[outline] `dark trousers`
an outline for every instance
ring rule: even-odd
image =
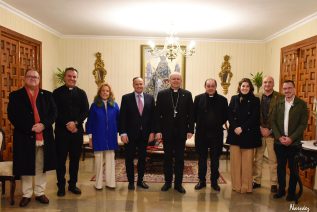
[[[75,187],[78,179],[79,162],[82,149],[83,139],[83,134],[80,132],[74,134],[69,132],[65,130],[59,130],[57,129],[55,133],[56,148],[57,160],[57,166],[56,171],[57,175],[58,187],[64,187],[66,182],[65,178],[66,170],[66,164],[67,156],[69,156],[69,172],[70,178],[68,182],[70,187]]]
[[[138,175],[138,182],[142,182],[143,180],[145,170],[146,156],[147,139],[145,140],[142,135],[142,134],[141,130],[138,134],[137,139],[133,140],[129,140],[129,141],[125,146],[125,161],[127,177],[130,184],[134,182],[134,160],[136,151],[137,151],[138,159],[137,167]]]
[[[293,195],[295,194],[297,181],[296,174],[295,176],[296,171],[294,168],[294,159],[295,155],[299,152],[299,147],[297,146],[287,146],[276,144],[275,143],[274,148],[277,159],[277,171],[279,187],[279,192],[285,192],[286,184],[286,165],[288,161],[288,163],[290,171],[290,176],[289,183],[288,194]]]
[[[197,151],[199,158],[198,164],[199,168],[198,173],[199,179],[201,182],[205,182],[206,180],[207,167],[208,151],[210,149],[209,153],[210,155],[210,168],[211,172],[210,179],[212,184],[216,184],[218,179],[220,175],[219,170],[219,160],[222,152],[222,143],[220,143],[221,145],[210,145],[210,143],[219,144],[218,139],[211,139],[213,140],[204,141],[199,144],[198,143]]]
[[[164,172],[165,182],[171,184],[173,180],[173,166],[174,168],[175,179],[174,184],[177,186],[181,185],[183,180],[184,160],[184,156],[185,142],[187,141],[177,138],[168,138],[170,139],[165,139],[163,142],[164,156]],[[173,156],[175,159],[174,164],[173,161]]]

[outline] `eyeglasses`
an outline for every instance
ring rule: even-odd
[[[33,80],[38,79],[40,78],[37,76],[25,76],[25,78],[31,79],[35,79]]]

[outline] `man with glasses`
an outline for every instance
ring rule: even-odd
[[[51,170],[55,170],[55,149],[53,131],[52,125],[56,119],[57,111],[51,92],[39,88],[40,78],[38,71],[34,69],[30,69],[26,71],[24,79],[25,83],[24,87],[18,90],[11,92],[9,96],[8,110],[8,118],[14,127],[13,138],[13,174],[17,177],[21,176],[22,186],[22,192],[23,196],[20,202],[20,207],[24,207],[28,205],[34,192],[36,200],[44,204],[48,204],[49,200],[44,193],[46,188],[46,176],[45,172]],[[32,188],[33,175],[34,177],[34,188]]]
[[[296,171],[294,164],[295,160],[294,159],[295,155],[300,151],[301,145],[301,141],[303,138],[304,132],[307,126],[308,118],[308,110],[306,102],[295,96],[295,86],[294,82],[290,80],[283,81],[282,91],[286,98],[282,98],[278,101],[272,116],[272,128],[275,139],[274,149],[276,154],[277,160],[277,171],[278,181],[279,187],[277,193],[272,197],[276,199],[281,198],[285,195],[286,181],[286,167],[287,161],[290,172],[289,185],[288,190],[288,194],[286,198],[287,201],[294,201],[297,181],[296,175]]]
[[[78,175],[79,163],[83,140],[83,122],[88,117],[89,105],[86,92],[76,86],[78,76],[78,72],[74,67],[65,68],[64,79],[64,85],[54,90],[53,95],[58,111],[55,128],[55,135],[57,159],[57,170],[56,168],[58,184],[57,182],[58,189],[57,196],[65,196],[65,189],[66,179],[65,181],[66,168],[65,164],[67,159],[67,155],[69,154],[69,171],[70,179],[68,182],[68,190],[73,193],[78,195],[81,194],[81,190],[76,186]]]

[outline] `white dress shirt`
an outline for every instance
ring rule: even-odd
[[[285,136],[288,136],[288,132],[289,118],[289,112],[291,108],[292,107],[294,102],[294,97],[291,102],[286,101],[286,98],[285,100],[285,104],[284,119],[284,132]]]

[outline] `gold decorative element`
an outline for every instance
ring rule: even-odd
[[[107,74],[107,72],[104,67],[104,62],[101,58],[101,56],[102,56],[100,52],[95,53],[96,59],[94,66],[95,64],[95,69],[93,71],[93,76],[94,74],[96,84],[99,86],[103,83],[105,83],[105,79]]]
[[[222,64],[221,69],[221,73],[220,71],[219,76],[221,81],[221,85],[223,88],[223,93],[226,95],[228,92],[228,87],[229,89],[231,79],[233,75],[231,71],[231,66],[229,62],[230,57],[229,55],[225,55],[224,58],[224,62]]]

